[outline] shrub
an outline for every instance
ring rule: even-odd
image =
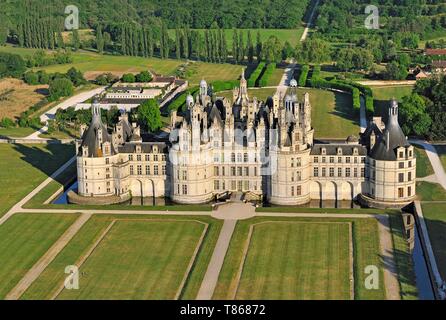
[[[147,71],[144,71],[135,76],[135,81],[138,82],[142,83],[144,82],[148,82],[152,81],[152,77],[151,73]]]
[[[181,109],[184,109],[186,101],[186,99],[189,94],[193,95],[198,91],[198,87],[193,87],[195,88],[191,88],[189,92],[184,92],[180,94],[177,98],[170,102],[170,103],[168,106],[169,113],[170,112],[175,110],[176,111],[177,111]]]
[[[27,83],[29,85],[35,85],[39,84],[39,76],[35,73],[31,71],[30,71],[26,73],[25,72],[24,79],[25,83]]]
[[[12,119],[5,117],[0,120],[0,127],[7,128],[14,127],[15,125],[14,121]]]
[[[66,97],[72,95],[74,91],[73,84],[69,79],[63,78],[57,78],[50,83],[49,90],[49,96],[48,100],[50,101],[54,101],[62,97]]]
[[[134,74],[129,73],[122,75],[122,81],[126,83],[134,83],[136,80],[136,78]]]
[[[313,67],[312,78],[313,79],[315,79],[320,78],[321,68],[321,66],[320,65],[316,65]]]
[[[213,87],[213,92],[218,92],[222,91],[231,90],[239,86],[239,81],[237,80],[231,80],[229,81],[216,81],[212,83],[211,82],[212,89]]]

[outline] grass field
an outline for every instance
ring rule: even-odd
[[[414,148],[417,160],[416,175],[418,177],[425,177],[434,174],[434,171],[425,150],[420,146],[414,145]]]
[[[48,94],[48,85],[43,85],[31,86],[26,84],[21,80],[8,78],[0,81],[0,119],[6,117],[14,120],[17,117],[31,106],[42,100]]]
[[[336,227],[339,223],[353,222],[354,287],[355,299],[383,299],[385,295],[381,271],[379,290],[368,290],[364,288],[365,279],[364,268],[368,265],[381,266],[377,222],[373,219],[289,218],[274,218],[258,217],[238,222],[230,244],[213,298],[218,299],[230,299],[237,287],[237,272],[242,262],[244,249],[248,237],[250,226],[259,222],[281,221],[286,223],[276,226],[264,225],[265,229],[253,232],[253,240],[249,247],[245,267],[243,271],[237,298],[249,298],[270,299],[279,298],[283,299],[304,298],[330,298],[349,299],[349,293],[348,228]],[[291,226],[296,222],[309,223],[309,227]],[[301,277],[305,276],[313,280],[313,286]],[[305,287],[306,292],[301,291],[301,285]],[[267,231],[269,236],[264,236]],[[321,278],[317,279],[317,273]],[[288,288],[282,291],[282,287]]]
[[[74,154],[73,146],[69,145],[20,145],[0,144],[0,180],[5,187],[0,190],[0,216],[7,212],[12,206],[24,197],[73,156]]]
[[[237,292],[236,299],[260,299],[264,298],[273,299],[341,299],[345,300],[350,298],[350,280],[349,223],[266,223],[254,226],[249,248],[245,261]],[[282,257],[289,257],[285,261]]]
[[[238,31],[243,30],[244,42],[246,45],[248,30],[251,30],[252,40],[255,45],[256,41],[257,32],[260,31],[261,42],[265,42],[271,36],[276,36],[280,41],[283,45],[287,40],[293,47],[298,44],[300,40],[303,33],[304,27],[300,27],[296,29],[239,29]],[[232,47],[233,39],[233,29],[224,29],[228,50],[231,51]],[[170,38],[175,39],[175,30],[171,29],[169,31]],[[204,29],[193,29],[199,31],[204,32]]]
[[[242,71],[243,67],[239,65],[229,64],[215,64],[199,62],[192,62],[188,65],[187,70],[190,75],[187,78],[190,87],[197,86],[199,85],[200,81],[204,79],[208,84],[214,81],[220,81],[235,80],[239,79]]]
[[[0,137],[9,137],[20,138],[25,137],[30,135],[37,130],[30,128],[12,127],[10,128],[0,128]]]
[[[425,218],[427,225],[430,239],[434,252],[439,271],[443,279],[446,279],[446,245],[445,247],[446,239],[446,203],[422,203],[423,215]]]
[[[446,145],[436,145],[435,147],[442,163],[444,169],[446,170]]]
[[[269,78],[267,84],[267,86],[278,86],[284,74],[284,69],[280,68],[276,68],[273,72],[271,76]]]
[[[446,201],[446,193],[445,191],[440,184],[435,183],[431,183],[423,181],[420,181],[416,183],[416,188],[417,196],[420,201]]]
[[[0,299],[4,299],[8,293],[20,280],[25,274],[51,246],[62,234],[76,218],[76,215],[48,214],[17,214],[0,226]]]
[[[387,111],[390,105],[390,100],[394,98],[400,101],[403,97],[412,94],[413,85],[406,85],[404,86],[382,87],[371,87],[373,91],[375,102],[374,104],[375,108],[375,115],[385,117],[387,117]]]
[[[189,299],[195,298],[205,272],[221,227],[221,222],[211,218],[199,217],[126,216],[124,220],[118,220],[105,236],[90,256],[85,256],[113,220],[122,218],[122,216],[101,216],[92,217],[42,274],[24,294],[21,299],[50,299],[60,290],[65,278],[64,269],[66,265],[79,264],[81,257],[87,258],[80,268],[80,289],[71,291],[63,290],[57,299],[173,299],[179,287],[203,232],[208,224],[207,232],[180,298]]]

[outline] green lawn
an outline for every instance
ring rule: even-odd
[[[278,86],[284,74],[284,69],[280,68],[276,68],[273,72],[271,76],[269,78],[267,84],[267,86]]]
[[[375,102],[374,104],[375,108],[375,115],[384,117],[387,116],[387,111],[390,105],[390,100],[394,98],[400,102],[403,97],[412,94],[413,85],[407,85],[403,86],[381,87],[372,86]]]
[[[53,144],[47,145],[22,145],[0,144],[0,180],[4,187],[0,191],[0,216],[7,212],[12,206],[23,198],[74,155],[74,149],[72,145],[57,145]]]
[[[16,214],[0,226],[0,299],[4,299],[25,274],[51,246],[74,221],[78,215],[46,214]]]
[[[434,252],[439,271],[443,279],[446,279],[446,211],[446,203],[422,203],[423,214],[425,218],[427,225],[430,239]]]
[[[338,223],[353,222],[354,291],[355,299],[384,299],[385,293],[381,267],[380,276],[380,285],[378,290],[368,290],[364,287],[365,279],[364,268],[369,265],[381,266],[377,222],[373,219],[291,218],[274,218],[258,217],[238,222],[230,244],[213,298],[218,299],[231,299],[237,286],[237,272],[241,264],[250,226],[259,222],[281,221],[285,223],[276,224],[265,224],[259,229],[255,229],[241,278],[240,286],[236,297],[251,299],[349,299],[349,263],[348,259],[349,241],[348,228]]]
[[[181,299],[195,299],[221,228],[221,222],[208,217],[173,217],[151,216],[107,216],[99,215],[91,218],[42,274],[23,295],[21,299],[51,299],[61,287],[65,278],[64,269],[66,265],[78,265],[81,259],[114,219],[119,219],[80,268],[80,289],[70,291],[65,289],[56,297],[60,299],[173,299],[185,274],[196,247],[206,225],[195,220],[201,221],[209,225],[206,236],[181,295]]]
[[[446,192],[442,187],[440,184],[435,183],[431,183],[423,181],[420,181],[416,183],[416,188],[417,196],[420,201],[446,201]]]
[[[345,300],[350,298],[350,288],[349,277],[350,273],[349,246],[349,225],[345,223],[271,223],[255,225],[236,296],[236,299],[301,299],[341,299]]]
[[[436,145],[435,147],[442,163],[444,169],[446,170],[446,145]]]
[[[425,177],[434,174],[434,171],[431,164],[426,152],[423,147],[414,144],[414,148],[417,160],[416,175],[418,177]]]
[[[359,136],[360,129],[359,126],[359,118],[353,111],[351,95],[323,90],[313,89],[303,89],[298,92],[309,92],[310,96],[310,100],[312,107],[312,125],[315,130],[315,138],[336,138],[345,139],[350,135]]]
[[[199,85],[200,81],[204,79],[209,84],[215,81],[220,81],[235,80],[239,79],[242,72],[243,66],[239,65],[229,64],[216,64],[200,62],[191,62],[187,68],[187,78],[190,87],[197,86]]]
[[[267,101],[268,98],[273,96],[275,94],[276,90],[277,89],[271,88],[256,88],[258,89],[253,88],[249,88],[248,90],[248,94],[250,98],[256,97],[259,100],[263,101]],[[222,92],[219,92],[215,94],[220,97],[224,97],[232,101],[233,98],[232,91],[226,91]]]
[[[36,131],[35,129],[31,128],[11,127],[13,128],[1,128],[0,126],[0,137],[6,137],[21,138],[26,137],[30,135]]]

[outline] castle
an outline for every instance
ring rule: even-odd
[[[77,150],[78,193],[71,202],[114,203],[134,197],[167,197],[176,203],[191,204],[206,203],[228,194],[241,194],[247,199],[261,200],[278,205],[302,205],[314,200],[356,200],[365,205],[373,207],[403,207],[415,199],[416,160],[413,147],[409,144],[398,123],[398,103],[392,100],[387,121],[384,126],[380,118],[374,118],[360,138],[350,136],[344,141],[315,141],[311,120],[312,108],[308,92],[299,99],[297,95],[297,82],[292,79],[286,97],[275,96],[267,103],[249,97],[246,81],[242,73],[239,88],[234,89],[232,102],[225,98],[216,98],[203,79],[196,97],[188,96],[186,102],[186,111],[181,113],[172,112],[169,139],[161,140],[140,132],[140,127],[130,124],[127,114],[122,115],[111,134],[101,120],[99,105],[93,103],[93,119],[88,129],[84,130],[76,146]]]

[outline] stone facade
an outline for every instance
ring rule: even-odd
[[[209,202],[222,195],[234,192],[247,195],[251,199],[262,199],[276,205],[301,205],[313,200],[345,200],[366,199],[365,203],[370,206],[404,206],[415,198],[415,175],[416,161],[413,148],[407,141],[398,124],[398,104],[394,101],[390,107],[388,120],[385,127],[379,118],[374,119],[359,139],[351,136],[344,141],[315,141],[311,120],[312,109],[308,92],[299,99],[297,95],[297,82],[292,80],[287,95],[283,97],[275,96],[267,103],[249,97],[245,78],[242,74],[239,88],[234,89],[232,102],[225,98],[217,98],[204,80],[200,84],[200,90],[196,97],[188,96],[186,103],[186,110],[180,113],[172,112],[169,139],[164,141],[142,134],[140,128],[130,124],[127,115],[123,114],[111,135],[101,121],[98,104],[93,105],[93,120],[89,128],[82,133],[82,139],[77,142],[79,196],[92,198],[129,195],[148,197],[170,197],[174,202],[193,204]]]

